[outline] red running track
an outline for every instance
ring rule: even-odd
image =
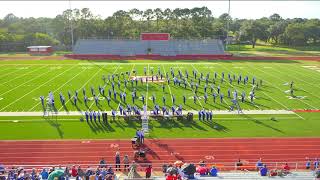
[[[221,138],[217,139],[214,138],[210,139],[145,139],[145,149],[147,149],[147,160],[138,162],[165,163],[172,163],[177,160],[181,160],[185,162],[198,162],[202,160],[209,162],[228,164],[232,166],[239,158],[253,164],[261,157],[264,162],[299,162],[299,168],[303,168],[306,156],[313,159],[320,156],[320,138],[232,138]],[[130,140],[87,140],[83,141],[79,140],[51,140],[49,141],[0,141],[0,164],[11,165],[35,165],[80,164],[97,164],[102,157],[106,159],[107,163],[114,164],[115,160],[114,156],[116,151],[119,150],[122,157],[127,153],[132,160],[133,150]]]

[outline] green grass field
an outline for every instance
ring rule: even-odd
[[[315,46],[297,47],[278,47],[271,45],[258,45],[254,48],[253,49],[251,45],[239,45],[233,44],[235,45],[229,45],[228,48],[228,52],[233,54],[237,56],[319,56],[320,54],[320,50],[319,46]]]
[[[248,95],[252,88],[251,81],[252,77],[263,81],[263,86],[256,90],[256,98],[253,105],[248,99],[240,105],[243,110],[283,110],[306,109],[320,109],[320,62],[290,61],[197,61],[85,61],[69,60],[27,61],[23,60],[15,61],[8,61],[2,60],[0,64],[0,110],[2,114],[0,118],[1,135],[0,139],[62,139],[119,138],[130,138],[137,128],[141,128],[141,122],[120,120],[106,125],[95,123],[88,124],[79,120],[81,116],[60,116],[53,118],[18,116],[11,117],[3,115],[6,112],[38,112],[43,111],[39,97],[42,95],[46,97],[50,90],[54,93],[57,111],[74,111],[95,110],[108,111],[112,109],[117,109],[120,104],[126,105],[119,101],[119,95],[115,101],[112,94],[110,107],[102,95],[100,97],[100,107],[95,106],[94,101],[89,101],[88,107],[84,106],[82,91],[84,87],[90,100],[90,87],[94,86],[96,94],[98,94],[98,85],[105,86],[107,92],[111,87],[110,83],[103,84],[102,76],[135,70],[137,71],[137,76],[143,75],[143,68],[147,67],[147,75],[151,75],[151,68],[157,73],[159,68],[161,73],[168,73],[170,77],[170,67],[177,75],[179,69],[183,74],[187,70],[189,74],[189,81],[193,79],[192,69],[204,75],[210,74],[208,89],[208,103],[203,100],[205,80],[200,83],[197,104],[192,103],[194,92],[190,87],[184,88],[165,83],[165,93],[162,92],[162,83],[154,83],[150,82],[141,84],[132,87],[130,82],[126,89],[122,83],[120,88],[117,87],[117,78],[115,78],[115,88],[117,92],[127,92],[127,103],[132,104],[131,93],[135,87],[139,96],[144,95],[147,100],[148,111],[152,108],[153,104],[150,98],[153,93],[156,97],[156,103],[162,106],[162,96],[166,96],[166,107],[172,107],[171,94],[176,96],[176,105],[182,104],[182,95],[187,96],[187,103],[183,107],[185,111],[205,109],[210,110],[228,110],[232,100],[227,97],[227,90],[237,90],[240,95],[243,90]],[[318,128],[320,124],[319,113],[298,113],[300,114],[230,115],[214,115],[214,122],[201,122],[197,120],[192,122],[172,120],[150,121],[151,137],[173,138],[178,137],[253,137],[288,136],[320,136]],[[215,87],[220,85],[221,91],[225,96],[223,104],[219,99],[214,104],[210,88],[214,72],[218,73]],[[242,82],[239,86],[235,80],[231,85],[228,81],[220,82],[222,72],[224,72],[226,81],[230,72],[230,76],[237,75],[248,76],[250,83],[245,86]],[[79,90],[79,99],[77,107],[69,100],[67,94],[69,89],[73,95],[75,90]],[[294,80],[294,93],[297,98],[291,98],[290,94],[285,92],[291,88],[285,84]],[[65,109],[58,99],[61,91],[66,98],[67,102]],[[134,103],[142,109],[143,103],[138,98]],[[125,81],[120,75],[120,82]]]

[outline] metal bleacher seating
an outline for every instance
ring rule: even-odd
[[[116,55],[125,56],[144,55],[150,53],[156,55],[168,56],[183,55],[215,55],[213,54],[221,55],[225,54],[223,44],[220,40],[213,39],[209,40],[180,40],[158,41],[153,40],[151,41],[129,40],[125,40],[87,39],[79,39],[74,47],[74,54],[101,54]]]

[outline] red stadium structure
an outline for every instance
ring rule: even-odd
[[[27,48],[30,55],[51,55],[53,52],[53,48],[50,46],[31,46],[27,47]]]
[[[142,41],[153,40],[162,41],[166,41],[170,40],[170,34],[168,33],[142,33],[140,37],[140,38]]]

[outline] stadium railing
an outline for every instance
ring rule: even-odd
[[[116,164],[112,164],[108,163],[104,165],[99,164],[81,163],[69,163],[67,164],[37,164],[33,165],[29,164],[11,164],[3,165],[6,171],[7,171],[13,168],[12,167],[16,168],[20,168],[21,167],[25,170],[30,171],[34,168],[38,170],[45,168],[45,169],[49,169],[53,167],[57,168],[59,167],[63,167],[61,168],[76,166],[76,167],[81,166],[82,169],[85,170],[89,167],[95,169],[100,166],[105,166],[106,168],[111,166],[114,171],[115,171]],[[256,163],[245,163],[241,166],[237,166],[237,163],[227,163],[209,162],[205,162],[205,167],[210,168],[214,166],[220,171],[256,171]],[[291,171],[294,171],[305,170],[305,162],[264,162],[262,163],[266,164],[268,169],[281,169],[284,164],[288,163],[289,166]],[[162,171],[164,165],[174,165],[174,163],[139,163],[139,161],[136,162],[138,172],[139,171],[144,171],[147,166],[152,165],[153,170],[156,171]],[[199,163],[187,162],[185,163],[193,164],[198,167]],[[123,169],[125,164],[120,164],[121,168],[122,169]],[[129,163],[130,166],[133,163]]]

